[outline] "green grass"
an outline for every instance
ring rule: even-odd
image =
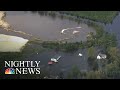
[[[67,14],[67,15],[76,16],[77,18],[81,17],[82,18],[89,19],[95,21],[106,23],[111,23],[115,17],[118,13],[118,11],[60,11],[60,13]]]

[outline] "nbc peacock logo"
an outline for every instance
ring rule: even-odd
[[[15,74],[15,72],[14,68],[8,68],[5,70],[5,74]]]

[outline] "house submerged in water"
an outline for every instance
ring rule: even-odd
[[[102,59],[106,59],[107,57],[107,55],[105,54],[99,53],[97,57],[98,60]]]

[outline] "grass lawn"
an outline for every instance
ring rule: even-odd
[[[118,11],[61,11],[62,13],[67,14],[73,16],[77,16],[79,19],[79,17],[88,19],[101,22],[108,23],[112,22],[114,18],[118,13]]]

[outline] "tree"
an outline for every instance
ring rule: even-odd
[[[93,47],[88,48],[88,52],[87,50],[88,54],[88,57],[94,57],[95,55],[95,48]]]
[[[77,44],[73,43],[68,43],[63,45],[65,46],[62,48],[64,48],[66,52],[71,52],[77,50],[78,50],[79,46]]]
[[[107,51],[107,52],[109,56],[109,64],[105,66],[107,67],[104,68],[105,76],[107,78],[111,78],[115,79],[116,78],[120,78],[120,53],[118,48],[116,47],[109,47]]]
[[[86,78],[89,79],[101,79],[101,73],[98,72],[100,71],[91,71],[86,73]]]
[[[108,64],[105,68],[104,70],[105,76],[106,78],[110,78],[114,79],[117,78],[115,79],[120,78],[120,68],[117,63],[113,62],[115,63]]]
[[[109,56],[109,61],[114,62],[112,61],[117,61],[119,58],[120,53],[118,48],[116,47],[109,47],[107,50],[107,52]]]
[[[77,66],[73,66],[72,69],[72,71],[68,74],[68,78],[71,79],[76,79],[81,78],[81,73]]]
[[[59,73],[59,78],[62,79],[64,78],[64,73],[62,72]]]
[[[93,71],[98,70],[98,66],[95,55],[95,48],[94,47],[90,47],[89,49],[88,47],[88,65],[90,69],[91,70],[95,70]]]

